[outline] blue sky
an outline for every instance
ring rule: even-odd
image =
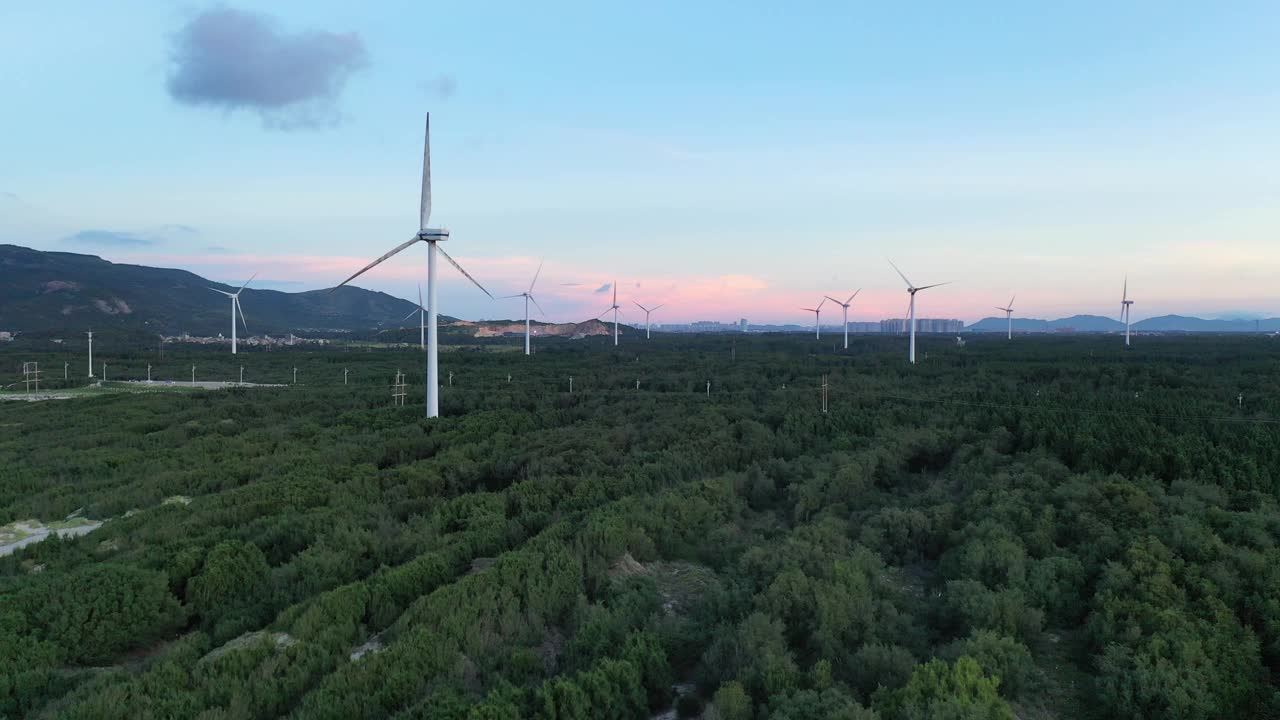
[[[1280,313],[1273,279],[1280,268],[1280,139],[1280,4],[1248,3],[921,3],[906,7],[865,3],[347,3],[173,4],[125,1],[0,4],[0,94],[0,241],[184,268],[230,282],[259,269],[267,282],[288,290],[329,286],[414,233],[424,112],[432,111],[435,220],[454,232],[446,248],[497,295],[519,292],[545,256],[538,296],[552,320],[582,319],[609,304],[597,290],[616,279],[623,299],[668,304],[654,320],[730,319],[806,323],[802,306],[863,287],[853,318],[876,319],[901,313],[906,293],[884,258],[891,257],[917,284],[953,280],[921,301],[921,315],[978,319],[1017,292],[1019,316],[1055,317],[1080,312],[1115,314],[1122,277],[1129,273],[1136,317],[1163,314]],[[331,93],[285,107],[188,101],[172,91],[186,30],[212,13],[254,18],[284,40],[323,32],[347,64]],[[449,273],[441,292],[441,311],[470,318],[515,317],[521,305],[494,303]],[[425,267],[425,250],[414,249],[358,283],[410,298]],[[304,68],[263,67],[254,77],[288,86]]]

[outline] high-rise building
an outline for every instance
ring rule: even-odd
[[[916,318],[916,333],[958,333],[964,331],[964,321],[956,319]],[[895,318],[880,321],[881,333],[903,334],[909,331],[909,319]]]

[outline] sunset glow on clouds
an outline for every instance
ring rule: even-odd
[[[1234,14],[1210,8],[1117,9],[1108,3],[1002,4],[1000,26],[976,23],[965,6],[937,4],[926,26],[910,8],[822,3],[782,14],[712,0],[692,6],[576,6],[577,24],[564,24],[557,7],[406,6],[395,16],[328,0],[173,8],[129,1],[130,10],[74,0],[74,24],[36,4],[11,3],[0,9],[0,56],[25,73],[7,88],[0,137],[21,139],[5,146],[0,184],[0,242],[184,269],[230,284],[259,271],[263,287],[292,291],[331,287],[416,230],[423,114],[432,111],[435,222],[454,231],[445,248],[495,295],[519,293],[546,258],[536,292],[551,321],[596,317],[610,302],[595,290],[617,280],[620,303],[664,304],[654,322],[709,320],[809,324],[804,307],[863,288],[849,318],[872,321],[904,314],[907,296],[887,257],[918,283],[953,282],[920,295],[919,315],[977,321],[1016,294],[1017,317],[1057,318],[1079,313],[1115,315],[1127,273],[1138,318],[1164,314],[1280,314],[1280,146],[1274,72],[1280,53],[1268,30],[1280,20],[1280,6],[1261,2]],[[519,301],[491,301],[442,263],[440,311],[466,318],[516,317]],[[414,299],[425,272],[425,249],[416,246],[355,281],[360,286]],[[328,58],[297,73],[290,62],[244,70],[240,49],[199,41],[211,21],[280,58]],[[840,309],[827,304],[822,321],[836,324]],[[111,109],[86,119],[84,105]]]

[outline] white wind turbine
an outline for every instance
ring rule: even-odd
[[[613,283],[613,300],[612,305],[603,312],[597,319],[602,318],[612,310],[614,314],[614,345],[618,346],[618,328],[619,326],[618,315],[620,311],[620,307],[617,302],[616,291],[616,279]]]
[[[425,321],[426,309],[422,297],[421,285],[419,283],[418,288],[419,302],[417,307],[402,319],[402,322],[410,318],[415,313],[419,314],[420,318],[420,347],[424,352],[426,348]]]
[[[525,308],[525,323],[526,327],[525,340],[525,354],[530,356],[531,350],[530,344],[531,328],[529,306],[529,302],[532,301],[535,307],[539,310],[540,314],[546,315],[534,298],[532,291],[540,273],[543,264],[541,260],[538,268],[528,290],[518,294],[504,296],[504,299],[523,297]]]
[[[1134,301],[1127,298],[1127,274],[1124,281],[1122,296],[1121,319],[1125,324],[1125,345],[1130,347],[1131,309]]]
[[[238,311],[241,323],[244,324],[247,332],[247,324],[244,319],[242,308],[239,299],[240,295],[250,282],[255,278],[257,273],[255,272],[236,292],[232,293],[210,287],[209,289],[213,290],[230,298],[231,304],[231,326],[232,354],[237,354],[237,325],[236,321]]]
[[[916,334],[915,297],[916,293],[923,290],[948,284],[950,282],[939,283],[931,285],[916,287],[910,282],[898,267],[890,261],[891,265],[904,281],[907,286],[907,291],[910,297],[909,306],[909,330],[910,334],[909,349],[909,362],[915,364]]]
[[[821,307],[825,303],[826,299],[825,295],[816,308],[800,308],[803,310],[813,312],[815,313],[815,335],[816,339],[820,339],[820,325],[819,323]]]
[[[650,316],[652,312],[654,312],[664,306],[662,304],[655,306],[652,308],[648,308],[635,301],[632,302],[645,312],[645,319],[646,339],[650,339]]]
[[[1006,307],[997,307],[995,308],[1006,313],[1008,325],[1008,334],[1007,339],[1011,340],[1012,332],[1012,323],[1013,303],[1016,298],[1014,294]]]
[[[428,247],[426,395],[426,414],[428,418],[438,417],[438,337],[437,327],[438,309],[436,275],[436,255],[440,254],[479,289],[492,299],[492,295],[486,290],[440,247],[437,242],[449,240],[448,229],[431,229],[427,227],[431,209],[430,155],[429,148],[429,112],[427,116],[424,147],[423,174],[420,207],[420,229],[413,237],[372,262],[335,287],[334,291],[360,275],[417,242],[425,242]]]
[[[859,287],[844,303],[838,300],[829,296],[825,296],[825,299],[829,299],[843,308],[844,340],[844,349],[848,349],[848,312],[853,300],[860,291]]]

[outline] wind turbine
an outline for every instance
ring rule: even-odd
[[[815,335],[816,339],[820,339],[820,323],[819,325],[820,311],[822,306],[825,302],[827,298],[824,296],[816,308],[802,308],[800,309],[816,313],[815,314]]]
[[[1130,346],[1131,308],[1134,302],[1133,300],[1129,300],[1127,296],[1127,274],[1124,280],[1122,299],[1121,319],[1125,324],[1125,345]]]
[[[332,292],[374,267],[417,242],[425,242],[428,247],[426,395],[426,414],[428,418],[438,417],[438,342],[437,323],[438,311],[436,273],[436,255],[440,254],[463,275],[492,299],[492,295],[486,290],[437,244],[449,239],[448,229],[431,229],[427,227],[431,209],[430,156],[429,147],[429,112],[427,116],[424,146],[423,175],[420,205],[420,229],[413,237],[372,262],[335,287]]]
[[[422,351],[426,350],[425,320],[426,310],[422,298],[421,286],[419,283],[418,288],[419,302],[417,307],[402,319],[402,321],[409,319],[412,315],[416,313],[420,315],[420,344]]]
[[[910,282],[898,267],[890,261],[891,265],[904,281],[907,286],[907,291],[910,297],[909,306],[909,325],[910,329],[909,354],[909,362],[915,364],[916,334],[915,296],[919,291],[948,284],[950,282],[939,283],[931,285],[916,287]]]
[[[209,289],[213,290],[226,296],[231,299],[231,324],[232,354],[237,354],[237,325],[236,320],[237,312],[239,312],[241,323],[245,325],[247,332],[247,323],[245,322],[239,298],[240,295],[250,282],[255,278],[257,273],[255,272],[236,292],[232,293],[210,287]]]
[[[843,308],[844,338],[844,349],[848,350],[848,312],[853,300],[860,291],[859,287],[844,303],[838,300],[829,296],[825,296],[825,299],[829,299]]]
[[[634,301],[633,302],[645,312],[645,318],[646,340],[650,339],[650,317],[651,313],[664,306],[660,304],[652,308],[647,308],[639,303]]]
[[[546,315],[532,294],[532,290],[538,279],[543,262],[541,260],[538,268],[528,290],[519,294],[504,296],[504,299],[520,297],[524,297],[526,330],[525,337],[525,354],[529,355],[531,351],[530,346],[531,325],[530,321],[529,302],[532,301],[535,307],[539,310],[540,314]]]
[[[1009,302],[1007,307],[997,307],[995,308],[1006,313],[1008,324],[1008,339],[1011,340],[1012,328],[1012,324],[1013,302],[1017,295],[1014,295]]]
[[[603,312],[597,319],[601,318],[608,314],[611,309],[614,314],[614,340],[615,348],[618,344],[618,315],[620,311],[620,307],[617,302],[616,291],[616,279],[613,283],[613,300],[612,305]]]

